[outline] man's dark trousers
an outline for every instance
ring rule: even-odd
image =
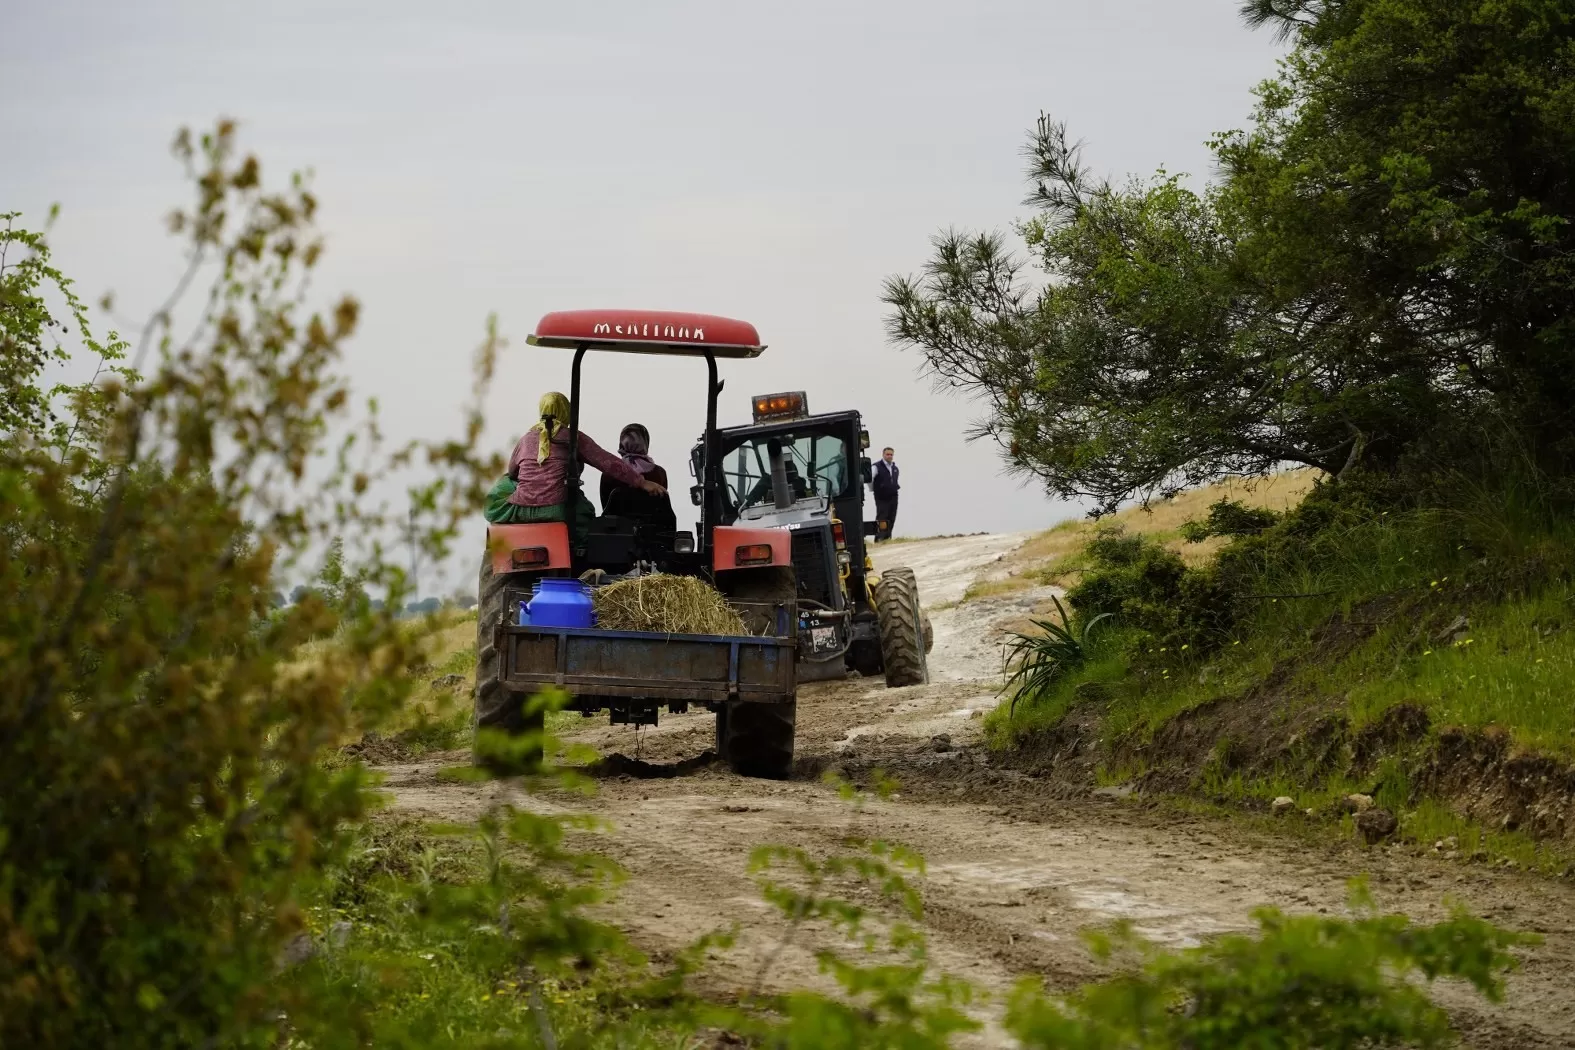
[[[889,540],[893,532],[898,506],[898,495],[894,493],[888,496],[877,496],[875,499],[876,515],[881,527],[877,535],[877,540]]]
[[[876,537],[877,541],[888,540],[892,537],[898,508],[899,470],[894,464],[888,464],[882,460],[875,464],[872,487],[875,501],[876,516],[880,526]]]

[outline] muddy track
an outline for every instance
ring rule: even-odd
[[[1441,988],[1469,1045],[1499,1049],[1575,1047],[1575,891],[1568,884],[1389,850],[1293,839],[1224,819],[1188,817],[1112,793],[1055,798],[1044,783],[993,765],[977,742],[980,714],[994,702],[999,625],[1020,618],[1049,596],[1041,590],[957,604],[969,582],[1018,545],[1020,537],[987,536],[894,545],[880,551],[879,561],[913,566],[937,630],[930,685],[888,690],[877,681],[858,680],[801,687],[795,777],[780,783],[745,780],[698,758],[712,745],[713,719],[705,712],[663,717],[659,727],[638,731],[589,719],[570,738],[632,761],[609,761],[596,773],[601,788],[593,798],[522,797],[511,784],[463,785],[439,781],[436,770],[466,756],[456,753],[384,768],[395,807],[447,819],[471,818],[502,797],[536,809],[587,808],[613,825],[592,844],[627,868],[629,877],[606,913],[658,958],[707,931],[738,924],[738,944],[706,981],[707,992],[724,997],[756,987],[824,986],[813,952],[834,942],[806,930],[783,947],[783,925],[761,901],[747,866],[750,850],[768,842],[830,852],[849,831],[902,842],[926,856],[925,924],[935,966],[1000,994],[1026,974],[1065,988],[1101,975],[1101,967],[1082,946],[1078,931],[1122,918],[1159,941],[1184,946],[1215,933],[1251,928],[1250,910],[1265,903],[1295,912],[1343,913],[1348,878],[1367,873],[1379,905],[1427,921],[1442,918],[1453,900],[1503,924],[1544,934],[1547,942],[1527,954],[1502,1006],[1485,1006],[1461,989]],[[819,777],[837,768],[857,779],[876,767],[894,773],[903,787],[896,797],[853,813]],[[996,1026],[1000,996],[978,1008],[987,1028],[972,1045],[1008,1045]]]

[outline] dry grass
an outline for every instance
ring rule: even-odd
[[[937,540],[965,538],[990,534],[984,531],[977,531],[969,533],[938,534],[926,536],[894,536],[888,540],[881,541],[882,546],[889,544],[897,545]]]
[[[469,710],[474,685],[476,624],[476,612],[447,608],[428,617],[414,618],[401,624],[399,629],[416,642],[417,654],[407,665],[384,668],[386,674],[411,680],[413,688],[399,712],[377,727],[386,736],[412,727],[452,721]],[[341,657],[342,642],[331,635],[300,646],[291,662],[279,668],[280,684],[288,684]],[[339,744],[349,744],[360,739],[365,728],[357,717],[352,720]]]
[[[968,586],[962,600],[967,601],[1015,593],[1029,588],[1034,582],[1031,578],[1020,575],[1009,575],[1004,577],[977,579]]]
[[[1222,499],[1235,500],[1247,505],[1283,511],[1297,504],[1312,486],[1319,472],[1311,469],[1297,469],[1258,479],[1233,480],[1181,493],[1170,500],[1129,508],[1099,523],[1084,519],[1064,522],[1035,536],[1011,553],[989,577],[979,580],[969,589],[969,597],[1016,592],[1042,582],[1055,582],[1058,572],[1067,569],[1100,524],[1119,523],[1126,531],[1157,537],[1192,567],[1209,562],[1227,540],[1217,537],[1196,544],[1183,541],[1178,534],[1183,522],[1205,519],[1210,505]]]
[[[463,650],[473,650],[476,639],[476,612],[470,611],[455,614],[455,620],[430,636],[424,648],[429,661],[435,665],[440,663],[456,651]]]
[[[436,665],[457,648],[474,648],[476,612],[445,608],[430,617],[413,618],[399,625],[406,638],[415,640],[420,654],[414,665]],[[280,669],[281,677],[286,681],[316,670],[325,662],[341,658],[341,643],[337,637],[331,635],[307,642],[295,651],[294,658]]]
[[[653,574],[594,589],[593,595],[598,627],[611,630],[738,636],[749,634],[741,617],[716,590],[697,578]]]
[[[1248,506],[1283,511],[1299,503],[1319,475],[1318,471],[1305,468],[1258,479],[1234,480],[1182,493],[1170,500],[1153,504],[1149,508],[1136,507],[1123,511],[1115,517],[1128,531],[1165,537],[1184,559],[1194,563],[1206,562],[1224,541],[1217,537],[1213,543],[1189,544],[1179,541],[1175,535],[1185,521],[1205,519],[1210,505],[1223,499],[1236,500]],[[1084,527],[1091,530],[1095,523],[1087,522]]]

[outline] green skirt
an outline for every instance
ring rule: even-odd
[[[583,494],[579,492],[572,519],[566,517],[564,503],[535,507],[517,505],[507,502],[517,486],[514,481],[504,475],[489,491],[485,502],[484,515],[487,521],[494,524],[520,524],[567,521],[576,546],[580,546],[596,513],[594,506]]]

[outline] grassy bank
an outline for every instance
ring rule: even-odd
[[[1149,789],[1259,807],[1282,795],[1315,814],[1339,817],[1346,794],[1365,793],[1400,816],[1400,834],[1419,841],[1454,840],[1463,853],[1484,848],[1529,863],[1575,832],[1564,805],[1575,786],[1575,582],[1575,530],[1516,493],[1469,493],[1450,509],[1406,507],[1375,492],[1317,487],[1304,475],[1282,475],[1264,486],[1192,491],[1153,511],[1126,511],[1111,522],[1067,524],[1040,537],[1022,553],[1032,561],[1018,575],[1067,587],[1076,622],[1110,613],[1053,683],[996,710],[987,723],[991,745],[1051,774],[1140,783]],[[1221,499],[1276,512],[1242,535],[1197,537]]]

